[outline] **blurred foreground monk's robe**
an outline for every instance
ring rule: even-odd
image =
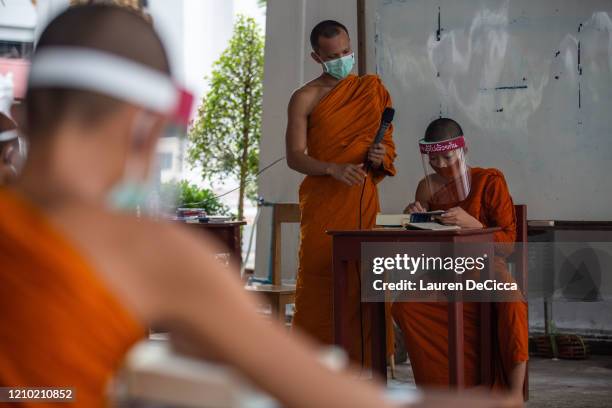
[[[15,193],[0,189],[0,311],[2,318],[0,329],[0,382],[1,386],[74,387],[76,400],[72,407],[101,407],[106,405],[100,397],[105,391],[108,382],[122,360],[125,353],[136,341],[144,336],[144,329],[130,313],[122,306],[79,253],[46,219],[42,213]],[[42,403],[31,403],[32,407],[58,406],[66,404]],[[31,404],[19,403],[25,408]]]
[[[448,304],[444,302],[419,303],[413,302],[393,304],[393,316],[402,329],[417,385],[422,386],[449,386],[448,335]],[[499,170],[493,169],[471,168],[471,189],[467,198],[463,201],[443,206],[436,204],[436,195],[429,204],[429,210],[446,210],[452,207],[459,206],[482,223],[484,227],[500,227],[501,231],[494,233],[495,241],[510,245],[497,245],[494,265],[496,278],[506,280],[510,279],[505,258],[511,254],[516,236],[516,217],[513,202],[503,175]],[[508,389],[508,374],[516,364],[528,360],[528,333],[527,304],[523,301],[494,303],[497,336],[493,336],[493,389]],[[465,383],[467,387],[478,385],[480,378],[480,303],[465,303],[464,304]],[[437,194],[449,194],[449,191],[443,189]],[[447,195],[440,201],[449,202]]]
[[[333,343],[332,306],[332,241],[326,230],[359,229],[359,205],[362,185],[349,186],[329,176],[306,176],[299,189],[301,216],[301,238],[294,324],[321,342],[329,344]],[[307,135],[307,154],[320,161],[339,163],[363,163],[377,131],[384,108],[392,105],[390,96],[378,77],[371,75],[360,77],[350,75],[335,86],[315,107],[309,117]],[[382,143],[386,149],[386,155],[381,168],[368,173],[362,203],[362,229],[374,227],[376,214],[380,211],[376,184],[386,176],[396,174],[393,162],[396,156],[391,127],[387,131]],[[353,360],[361,360],[360,313],[359,309],[360,291],[356,265],[349,265],[349,303],[354,306],[344,318],[349,321],[349,331],[354,348],[348,351]],[[388,351],[392,352],[393,346],[392,327],[388,324]],[[369,338],[369,322],[364,322],[364,337]],[[366,361],[370,351],[366,348]]]

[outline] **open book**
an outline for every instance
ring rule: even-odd
[[[434,216],[442,214],[444,211],[434,211],[436,212],[420,213],[416,218],[414,214],[377,214],[376,221],[377,227],[390,228],[418,229],[425,230],[457,230],[461,227],[454,225],[444,225],[433,220]],[[429,214],[429,217],[424,216]]]

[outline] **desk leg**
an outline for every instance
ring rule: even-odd
[[[241,244],[242,246],[241,237],[241,226],[234,226],[233,231],[229,232],[232,236],[230,240],[232,246],[228,249],[233,252],[234,260],[238,265],[242,265],[242,256],[241,251],[242,253]]]
[[[493,373],[492,352],[493,346],[492,339],[497,338],[493,334],[495,329],[492,325],[493,313],[493,307],[490,294],[488,294],[487,301],[480,303],[480,385],[489,386],[493,384],[492,371]],[[482,282],[488,279],[494,279],[493,266],[490,260],[494,260],[494,247],[487,244],[487,253],[486,268],[481,273]]]
[[[463,302],[448,302],[448,314],[449,330],[448,341],[449,371],[449,381],[452,388],[464,388],[464,337],[463,314]]]
[[[334,344],[341,347],[345,350],[349,350],[349,340],[346,325],[347,321],[346,317],[347,313],[348,293],[347,262],[341,259],[335,252],[333,255],[333,316]]]
[[[373,374],[385,383],[387,382],[386,335],[385,303],[379,302],[374,303],[369,303],[371,312],[372,325],[371,332],[371,344],[372,366]]]
[[[492,320],[492,304],[489,302],[484,302],[480,304],[480,364],[480,385],[493,385],[492,372],[492,346],[491,339],[493,338],[492,333],[493,328],[491,324]]]

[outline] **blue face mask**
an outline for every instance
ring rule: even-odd
[[[151,195],[151,188],[147,185],[140,182],[130,181],[123,181],[116,185],[108,194],[108,204],[112,209],[128,211],[135,211],[144,207],[147,203]]]
[[[354,65],[354,53],[332,60],[323,62],[324,72],[327,73],[337,79],[341,80],[347,77],[351,71]]]
[[[153,195],[154,184],[146,170],[146,163],[144,163],[142,157],[128,157],[125,167],[123,178],[116,184],[112,188],[107,194],[107,203],[111,209],[134,212],[132,211],[144,210]],[[143,137],[152,124],[151,118],[141,113],[135,120],[131,137],[132,141]]]

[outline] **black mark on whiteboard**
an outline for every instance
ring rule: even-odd
[[[517,90],[528,89],[528,85],[510,85],[506,86],[500,86],[493,88],[479,88],[479,91],[489,91],[493,90],[497,91],[510,90]],[[525,81],[526,79],[527,78],[522,79]]]
[[[441,13],[440,6],[438,6],[437,28],[436,33],[436,40],[439,41],[441,40]]]
[[[581,109],[581,85],[579,81],[578,84],[578,108]]]
[[[503,106],[502,108],[496,109],[496,112],[500,113],[504,111]]]
[[[529,87],[526,85],[517,85],[515,86],[500,86],[493,89],[498,90],[511,90],[522,89],[526,89]]]
[[[581,58],[581,43],[579,40],[578,44],[577,53],[577,65],[578,75],[582,75]]]
[[[555,54],[555,58],[559,56],[560,55],[560,51],[558,49]]]

